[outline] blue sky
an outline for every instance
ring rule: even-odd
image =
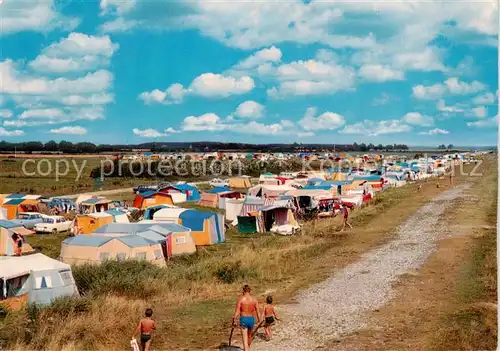
[[[315,1],[253,2],[100,0],[64,2],[3,0],[0,6],[1,57],[0,62],[0,140],[65,140],[101,143],[137,143],[151,141],[236,141],[256,143],[292,142],[315,143],[404,143],[410,145],[492,145],[497,143],[498,87],[498,6],[496,1],[470,2],[321,2]]]

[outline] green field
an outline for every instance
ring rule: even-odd
[[[7,158],[0,158],[0,194],[16,193],[33,194],[49,196],[71,194],[102,190],[131,187],[137,185],[155,181],[137,178],[105,178],[104,183],[97,183],[90,176],[91,170],[100,166],[101,158],[78,158],[64,157],[62,158],[52,158],[46,159],[38,158],[34,158],[26,163],[26,159],[19,158],[15,159]],[[58,168],[60,176],[56,176]],[[70,166],[66,169],[66,162]]]

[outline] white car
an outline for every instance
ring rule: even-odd
[[[34,230],[38,233],[51,233],[56,234],[60,232],[69,231],[72,223],[72,221],[67,220],[61,216],[47,216],[43,218],[43,222],[39,223],[34,226]]]
[[[213,179],[209,182],[209,184],[210,186],[215,187],[225,187],[229,186],[229,180],[224,180],[217,178]]]

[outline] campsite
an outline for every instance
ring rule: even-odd
[[[87,194],[76,196],[24,196],[19,193],[2,195],[5,220],[0,221],[3,255],[14,261],[15,244],[9,237],[19,232],[25,238],[21,259],[35,258],[47,260],[45,274],[32,270],[33,279],[22,272],[6,272],[2,281],[11,281],[10,275],[23,277],[16,285],[25,287],[16,291],[15,296],[5,299],[3,306],[12,309],[1,322],[2,347],[19,347],[27,349],[125,349],[128,344],[128,331],[134,328],[135,318],[148,306],[152,305],[163,332],[157,334],[155,345],[160,349],[216,349],[227,337],[235,297],[244,282],[254,286],[259,297],[272,291],[275,299],[285,306],[295,295],[328,278],[333,272],[358,260],[362,254],[390,242],[399,226],[414,212],[437,196],[453,189],[446,174],[452,170],[466,170],[456,173],[454,186],[468,185],[473,193],[481,190],[484,198],[477,209],[487,214],[496,198],[492,190],[488,194],[480,189],[495,189],[495,159],[488,153],[440,155],[427,159],[408,159],[395,155],[365,155],[353,157],[358,165],[355,169],[330,168],[322,171],[272,173],[263,171],[259,177],[234,177],[224,185],[217,183],[213,186],[171,182],[155,188],[147,187],[107,195]],[[72,221],[72,232],[40,234],[11,221],[28,205],[34,210],[51,213],[51,208]],[[342,232],[342,208],[348,208],[353,228]],[[34,291],[49,287],[55,291],[48,300],[26,290],[30,285]],[[479,161],[486,176],[476,178],[469,176]],[[465,204],[458,203],[443,216],[442,221]],[[27,319],[33,301],[37,307],[35,318]],[[359,346],[359,340],[346,337],[345,342]],[[333,342],[338,337],[332,334],[325,342]],[[256,349],[267,347],[257,340]],[[429,318],[427,325],[441,322]]]

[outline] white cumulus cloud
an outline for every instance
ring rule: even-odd
[[[238,117],[244,118],[257,119],[263,117],[265,109],[266,108],[262,105],[252,100],[249,100],[242,103],[236,108],[235,115]]]
[[[490,105],[494,103],[495,101],[495,96],[493,93],[489,92],[488,92],[481,95],[476,96],[473,100],[473,103],[480,105]]]
[[[498,114],[497,116],[491,118],[479,120],[474,122],[468,122],[467,125],[469,127],[476,128],[480,128],[497,127],[499,119],[499,118]]]
[[[106,70],[101,70],[87,74],[80,78],[75,79],[61,78],[50,79],[43,77],[34,77],[18,70],[14,62],[10,60],[0,62],[0,75],[2,78],[2,83],[0,86],[0,92],[9,95],[42,95],[40,96],[53,95],[82,94],[101,92],[110,88],[113,80],[113,74]]]
[[[36,71],[47,73],[62,73],[88,71],[109,65],[109,60],[114,53],[118,50],[119,45],[112,42],[109,36],[93,36],[80,33],[70,33],[68,37],[45,48],[37,58],[29,63],[29,67]]]
[[[165,133],[159,132],[158,130],[151,128],[146,129],[142,129],[134,128],[133,130],[133,134],[137,135],[144,138],[157,138],[167,136],[167,134]]]
[[[25,126],[29,127],[34,126],[59,124],[63,123],[72,122],[79,120],[84,120],[91,121],[105,118],[104,117],[104,109],[100,106],[94,106],[90,107],[75,107],[53,108],[41,108],[27,109],[20,114],[16,120],[12,119],[6,120],[3,123],[4,126],[8,126],[21,127]]]
[[[244,70],[253,69],[265,63],[272,62],[279,62],[282,57],[282,53],[280,49],[273,46],[269,47],[271,48],[266,48],[258,51],[244,60],[237,64],[233,69],[237,69]]]
[[[385,134],[391,134],[409,132],[412,128],[408,125],[399,120],[386,120],[378,121],[364,120],[364,121],[349,125],[345,126],[340,132],[344,134],[361,134],[365,135],[374,136]]]
[[[406,123],[411,125],[424,126],[429,126],[433,125],[434,121],[432,117],[423,115],[418,112],[408,112],[402,119],[402,121]]]
[[[15,136],[21,136],[25,134],[26,133],[22,130],[6,130],[5,128],[1,127],[0,128],[0,136],[10,137]]]
[[[13,116],[13,112],[11,110],[5,109],[0,109],[0,118],[11,118]]]
[[[59,128],[50,130],[50,133],[55,134],[75,135],[83,135],[87,134],[87,129],[83,127],[79,126],[67,126]]]
[[[79,20],[76,18],[65,16],[56,10],[55,1],[51,0],[14,1],[5,0],[1,4],[0,15],[2,22],[2,28],[0,35],[7,35],[19,32],[28,31],[32,31],[46,33],[51,30],[58,28],[65,30],[70,30],[74,28],[79,24]]]
[[[380,65],[372,65],[368,64],[362,66],[359,71],[359,75],[367,81],[380,82],[399,80],[404,80],[404,72],[396,70],[389,67],[384,66]]]
[[[297,123],[306,131],[327,130],[333,130],[337,129],[341,127],[345,124],[345,120],[343,116],[336,113],[330,112],[325,112],[316,117],[315,116],[318,109],[311,107],[306,110],[304,117]]]
[[[195,116],[190,116],[185,118],[182,125],[182,129],[185,131],[217,131],[227,129],[227,125],[222,123],[221,122],[221,118],[214,113],[207,113],[197,117]]]
[[[445,113],[443,114],[448,114],[459,113],[464,112],[464,108],[463,108],[458,105],[446,105],[444,99],[440,99],[437,104],[436,106],[438,111]]]
[[[429,86],[419,85],[413,86],[413,96],[418,99],[425,100],[435,100],[441,98],[445,95],[466,95],[478,93],[486,88],[484,84],[478,81],[473,81],[470,83],[464,82],[455,77],[447,79],[444,83],[439,83]]]
[[[192,94],[207,97],[227,97],[231,95],[238,95],[246,93],[252,90],[255,86],[254,80],[251,77],[245,76],[238,78],[211,73],[205,73],[194,79],[188,90]]]
[[[184,88],[182,84],[178,83],[172,84],[169,88],[164,91],[156,89],[150,92],[144,92],[139,95],[139,99],[143,100],[147,104],[153,103],[168,104],[172,104],[181,103],[186,95],[199,96],[209,98],[224,98],[233,95],[240,95],[250,92],[255,86],[254,80],[250,76],[234,77],[211,73],[204,73],[194,79],[188,88]]]
[[[470,112],[466,115],[480,118],[485,118],[488,114],[488,109],[484,106],[477,106],[479,107],[472,108]]]
[[[444,135],[449,134],[449,131],[443,129],[437,128],[433,129],[432,129],[425,132],[421,132],[418,134],[423,135],[440,135],[438,134]]]

